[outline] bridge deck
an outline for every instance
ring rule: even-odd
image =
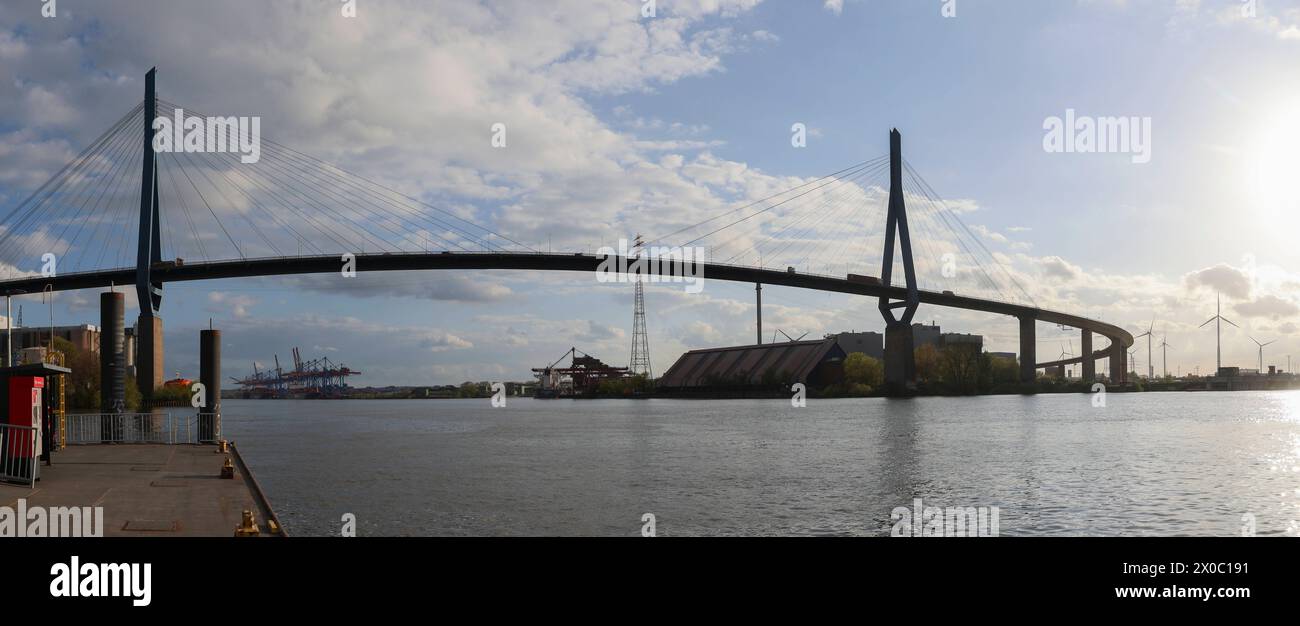
[[[585,253],[475,252],[424,252],[420,253],[376,253],[355,255],[356,272],[415,270],[519,270],[595,272],[605,258]],[[343,265],[339,255],[307,256],[247,259],[178,265],[167,263],[155,265],[151,271],[153,279],[163,282],[203,280],[244,277],[340,272]],[[758,283],[874,297],[901,299],[905,296],[905,288],[853,281],[837,277],[715,263],[703,263],[700,275],[706,280]],[[1097,333],[1127,348],[1135,342],[1130,333],[1117,326],[1067,313],[948,293],[921,290],[920,302],[932,305],[987,312],[1069,326]],[[134,284],[136,269],[130,268],[58,275],[54,277],[34,276],[0,282],[0,293],[37,293],[46,289],[57,291]],[[1066,362],[1080,362],[1082,357],[1077,358]],[[1099,351],[1097,359],[1107,356]]]

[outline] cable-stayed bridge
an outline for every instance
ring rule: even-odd
[[[158,340],[141,342],[140,350],[161,352],[161,309],[164,284],[177,281],[340,272],[346,255],[357,273],[411,270],[512,270],[596,272],[607,259],[594,251],[542,252],[481,224],[478,216],[432,205],[262,137],[255,163],[241,156],[238,120],[209,116],[156,97],[153,70],[147,77],[145,98],[27,198],[0,217],[0,262],[8,266],[0,279],[0,294],[14,294],[136,285],[143,334]],[[903,388],[914,379],[911,321],[919,304],[1004,314],[1019,319],[1021,377],[1030,382],[1038,368],[1081,362],[1084,381],[1096,380],[1095,361],[1110,358],[1113,382],[1125,382],[1125,350],[1134,340],[1125,329],[1073,313],[1039,308],[1021,282],[960,218],[961,207],[947,204],[902,156],[901,135],[893,130],[888,154],[782,189],[650,239],[647,247],[689,247],[703,251],[698,270],[706,279],[773,285],[874,297],[886,322],[886,377],[892,388]],[[1081,332],[1082,356],[1037,364],[1035,323],[1039,321],[1076,328]],[[155,144],[160,117],[174,121],[201,149],[178,145],[162,151]],[[50,255],[58,261],[56,273],[36,271]],[[1109,340],[1109,346],[1093,350],[1095,333]],[[645,271],[674,271],[669,263]],[[141,364],[154,362],[149,354],[140,355]]]

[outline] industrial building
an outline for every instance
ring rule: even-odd
[[[15,351],[33,347],[48,346],[51,332],[57,337],[68,341],[79,350],[85,352],[97,352],[99,348],[99,327],[92,325],[85,324],[76,326],[34,327],[15,327],[11,330],[12,334],[12,344]]]
[[[884,360],[884,337],[881,333],[871,332],[848,332],[830,335],[826,335],[827,339],[834,338],[845,355],[860,352],[877,359]]]
[[[55,337],[69,341],[78,351],[98,354],[100,345],[100,327],[88,324],[46,327],[35,326],[17,327],[11,328],[13,349],[17,354],[28,348],[49,347],[51,332]],[[126,359],[126,373],[130,376],[135,376],[136,351],[135,328],[125,328],[124,333],[124,352]]]
[[[659,393],[731,393],[759,388],[779,388],[788,391],[788,385],[798,382],[816,388],[843,382],[843,360],[850,354],[858,352],[880,360],[884,359],[884,335],[876,332],[846,332],[826,335],[821,340],[801,341],[692,350],[682,355],[657,383]],[[940,350],[949,345],[970,344],[982,351],[983,336],[957,333],[943,333],[938,325],[914,324],[915,345],[931,345]]]
[[[660,393],[722,392],[765,387],[780,387],[786,390],[791,383],[801,382],[813,388],[837,382],[842,378],[842,361],[846,355],[834,335],[821,340],[790,342],[693,350],[682,355],[658,382],[657,388]]]
[[[983,339],[981,335],[958,333],[943,333],[940,326],[933,323],[927,324],[916,323],[912,325],[914,346],[931,345],[940,350],[949,345],[958,344],[974,344],[978,351],[982,351]]]

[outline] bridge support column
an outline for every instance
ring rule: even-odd
[[[1116,384],[1123,384],[1127,382],[1127,356],[1122,344],[1113,338],[1109,349],[1110,357],[1109,356],[1110,375],[1111,383]]]
[[[1036,338],[1035,317],[1019,317],[1020,325],[1020,382],[1025,383],[1033,383],[1036,378]]]
[[[160,317],[141,315],[137,321],[137,333],[136,342],[138,353],[136,361],[136,382],[143,399],[151,401],[155,389],[162,387],[164,374],[163,351],[163,322]]]
[[[1091,383],[1096,381],[1096,363],[1092,356],[1093,351],[1092,342],[1092,332],[1085,329],[1081,331],[1081,354],[1083,355],[1081,380],[1086,383]]]
[[[910,324],[896,323],[887,325],[885,335],[885,360],[884,364],[886,388],[891,395],[905,395],[909,387],[915,383],[916,377],[913,330]]]
[[[896,237],[901,251],[906,290],[903,298],[896,303],[886,296],[879,297],[878,308],[886,323],[885,352],[885,370],[886,392],[890,396],[911,395],[916,379],[913,333],[911,323],[919,304],[919,292],[916,280],[903,188],[903,166],[901,152],[901,134],[895,129],[890,132],[890,184],[886,232],[880,284],[892,287],[892,274],[895,257]],[[895,316],[895,308],[903,309],[902,316]]]

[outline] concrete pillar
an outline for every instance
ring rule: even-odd
[[[1091,331],[1085,329],[1081,331],[1081,352],[1084,358],[1082,365],[1082,381],[1088,383],[1096,382],[1096,363],[1092,356],[1093,350],[1092,341],[1093,337]]]
[[[138,387],[144,399],[151,399],[155,389],[162,386],[164,373],[163,352],[163,320],[159,317],[148,315],[140,315],[137,322],[137,355],[136,366]]]
[[[1036,337],[1035,318],[1027,316],[1019,318],[1020,324],[1020,380],[1024,383],[1033,383],[1036,377]]]
[[[913,334],[911,325],[904,323],[894,323],[887,325],[885,335],[885,380],[888,394],[902,394],[915,383],[916,375]]]
[[[757,332],[756,345],[762,345],[763,341],[762,318],[762,302],[761,295],[762,287],[761,283],[756,283],[756,324]]]
[[[1109,349],[1109,365],[1111,372],[1111,382],[1114,384],[1124,384],[1127,380],[1127,355],[1121,343],[1117,340],[1112,339],[1112,343]]]
[[[101,414],[120,414],[126,412],[125,401],[124,310],[124,294],[117,292],[103,292],[100,299],[101,315],[100,344],[99,348],[101,376],[100,397]],[[121,421],[110,416],[106,415],[101,418],[101,437],[104,442],[119,441],[122,437],[121,429],[123,425]]]
[[[201,330],[200,343],[200,381],[204,389],[203,406],[199,408],[199,443],[215,442],[220,433],[220,408],[221,360],[220,331],[213,329]]]

